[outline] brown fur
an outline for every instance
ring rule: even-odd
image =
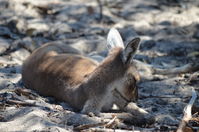
[[[79,52],[76,52],[74,48],[73,50],[71,47],[65,45],[47,44],[38,49],[29,57],[27,59],[24,63],[22,69],[22,79],[24,83],[27,88],[35,89],[37,91],[41,94],[47,96],[52,96],[60,100],[65,101],[67,97],[63,92],[64,90],[73,88],[80,84],[96,67],[97,63],[88,58],[82,57],[84,56],[79,55]],[[63,54],[63,52],[67,53],[68,54]]]
[[[93,112],[93,113],[97,114],[102,110],[110,110],[114,102],[117,105],[122,109],[127,105],[126,103],[137,99],[138,94],[137,93],[136,82],[139,81],[139,75],[136,69],[131,62],[129,64],[130,58],[135,51],[130,50],[138,47],[137,43],[138,39],[134,39],[127,47],[128,55],[127,63],[124,59],[124,51],[122,47],[117,47],[112,48],[107,58],[100,64],[89,58],[85,57],[76,50],[75,49],[63,44],[48,44],[44,45],[36,50],[31,54],[24,63],[22,69],[22,79],[26,87],[33,89],[37,91],[42,95],[47,96],[52,96],[59,100],[64,101],[73,107],[85,113]],[[119,92],[121,98],[114,96],[113,91],[117,89]],[[133,43],[136,43],[134,48]]]

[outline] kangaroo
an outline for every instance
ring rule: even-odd
[[[134,65],[132,59],[136,52],[139,46],[140,40],[139,38],[136,38],[131,41],[124,47],[123,41],[118,31],[114,28],[109,31],[107,38],[107,46],[109,50],[108,56],[100,63],[93,60],[88,57],[84,56],[77,50],[73,48],[63,44],[46,44],[37,49],[27,58],[23,64],[22,69],[22,80],[26,87],[36,90],[40,94],[46,96],[52,96],[59,100],[64,101],[74,108],[86,114],[92,113],[97,116],[101,111],[106,111],[111,109],[114,103],[122,110],[127,111],[136,114],[136,112],[143,114],[148,113],[142,109],[138,107],[134,104],[133,108],[128,107],[131,101],[135,101],[138,97],[138,90],[136,84],[140,78],[139,74]]]

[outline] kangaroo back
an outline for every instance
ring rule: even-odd
[[[64,89],[66,89],[74,87],[78,85],[96,68],[98,64],[94,61],[81,55],[81,53],[77,50],[67,45],[56,43],[52,43],[54,44],[46,44],[41,47],[37,49],[27,58],[23,64],[22,69],[22,78],[23,82],[27,88],[30,88],[35,90],[41,94],[47,96],[52,96],[60,100],[65,100],[64,94],[63,93]]]

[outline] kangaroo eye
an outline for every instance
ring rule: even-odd
[[[134,81],[135,79],[132,74],[128,74],[127,79],[128,77],[128,81]]]

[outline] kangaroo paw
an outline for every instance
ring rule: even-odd
[[[97,103],[93,100],[88,100],[84,106],[81,112],[81,113],[86,114],[90,116],[100,116],[100,109]]]
[[[126,107],[126,111],[130,113],[135,116],[135,118],[137,121],[138,125],[141,124],[151,124],[155,123],[155,119],[154,115],[153,115],[149,113],[143,109],[139,107],[134,103],[129,103]]]
[[[97,116],[100,117],[100,112],[95,110],[95,111],[89,109],[89,110],[84,109],[80,112],[83,114],[85,114],[91,117]]]

